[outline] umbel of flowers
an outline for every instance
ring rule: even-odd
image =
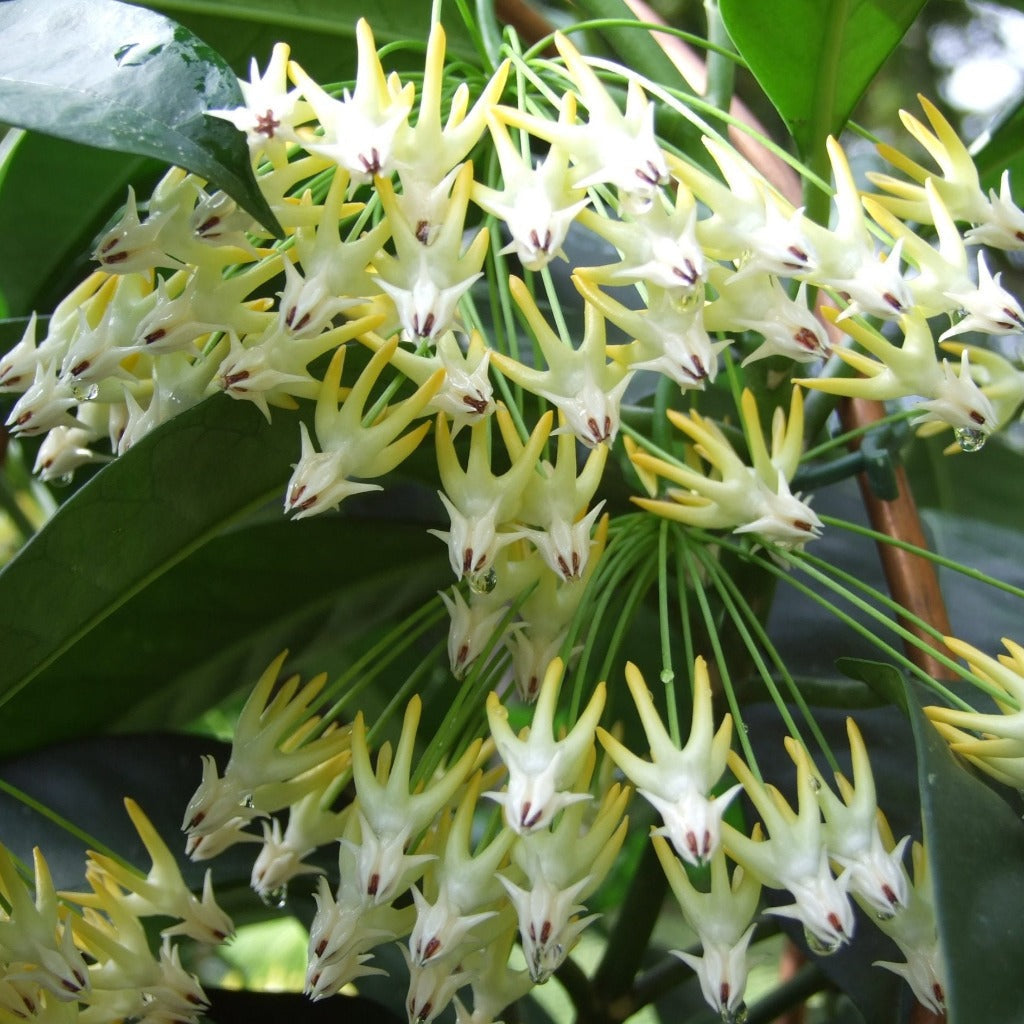
[[[416,448],[434,446],[439,528],[457,585],[441,596],[451,619],[447,650],[460,718],[416,760],[420,697],[409,700],[399,741],[371,750],[377,724],[321,706],[324,679],[276,684],[280,661],[268,668],[243,712],[223,775],[210,758],[184,820],[189,855],[204,860],[239,842],[259,844],[252,886],[270,900],[298,875],[319,874],[310,853],[337,843],[338,877],[318,877],[306,990],[320,998],[373,971],[374,949],[398,940],[409,968],[409,1019],[427,1022],[454,1000],[460,1020],[482,1024],[558,969],[591,919],[587,906],[625,839],[629,781],[662,818],[653,839],[673,892],[703,947],[684,954],[712,1007],[738,1014],[761,888],[788,892],[794,901],[771,912],[801,921],[815,948],[827,952],[853,939],[851,897],[870,909],[907,957],[896,966],[926,1006],[942,1007],[943,984],[924,849],[915,847],[913,882],[877,808],[867,752],[852,723],[853,782],[837,774],[836,793],[795,738],[795,807],[734,750],[729,716],[715,721],[708,664],[693,658],[691,732],[682,743],[674,715],[660,716],[638,668],[624,672],[650,751],[633,752],[602,719],[606,690],[585,672],[563,719],[558,696],[597,578],[621,579],[608,539],[656,516],[661,537],[684,538],[697,586],[731,549],[793,565],[825,527],[793,482],[806,463],[803,389],[909,403],[923,432],[953,428],[955,450],[976,451],[1024,402],[1024,373],[997,352],[953,338],[1024,332],[1024,312],[972,245],[1024,249],[1024,219],[1008,188],[985,194],[965,148],[933,106],[922,100],[928,124],[903,116],[938,170],[882,147],[898,176],[875,175],[880,195],[861,196],[839,142],[828,141],[834,188],[832,227],[812,223],[706,123],[701,153],[679,151],[656,136],[651,85],[624,67],[613,71],[625,103],[563,34],[554,38],[560,61],[528,61],[518,52],[473,86],[446,67],[444,29],[432,26],[423,73],[403,79],[382,66],[369,25],[359,22],[357,79],[337,94],[320,87],[279,43],[262,74],[254,63],[241,109],[210,111],[245,132],[258,183],[285,234],[276,240],[222,193],[173,168],[144,203],[130,192],[122,215],[95,244],[96,270],[0,359],[0,390],[19,395],[7,423],[14,436],[43,435],[35,471],[47,481],[123,454],[162,423],[219,391],[263,414],[302,409],[284,512],[297,519],[332,511],[353,494],[381,490]],[[40,854],[32,893],[9,856],[0,859],[0,1019],[194,1020],[204,1002],[169,940],[153,954],[137,919],[157,912],[182,921],[165,933],[218,941],[232,930],[208,892],[192,898],[138,807],[128,807],[155,862],[145,878],[99,853],[89,859],[91,893],[55,895]],[[1019,651],[997,663],[956,647],[982,679],[1009,692],[1004,717],[932,712],[957,749],[1003,780],[1016,782]],[[548,268],[567,260],[584,315],[578,338],[569,330]],[[612,465],[633,485],[638,517],[609,516],[602,486]],[[741,788],[762,822],[746,831],[721,819]],[[514,701],[536,702],[531,724],[518,733],[509,722]],[[725,365],[732,408],[704,402]],[[812,291],[827,298],[833,339],[808,306]],[[513,685],[480,686],[494,664],[508,664]],[[711,866],[708,886],[697,886],[684,866]],[[833,351],[856,375],[838,375],[822,361]],[[677,116],[699,121],[680,99],[660,94]],[[909,221],[934,227],[935,242],[910,228]],[[577,253],[606,253],[584,266]]]

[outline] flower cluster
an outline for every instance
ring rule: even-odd
[[[209,873],[200,899],[186,886],[175,858],[138,804],[126,799],[127,811],[153,863],[145,875],[104,854],[90,852],[84,874],[91,891],[80,893],[56,893],[42,852],[34,850],[34,892],[25,884],[10,853],[0,845],[0,896],[8,912],[0,911],[0,1017],[4,1020],[35,1020],[61,1023],[122,1021],[198,1023],[209,1003],[197,979],[182,967],[175,937],[186,937],[203,944],[219,944],[233,933],[233,923],[214,901]],[[161,942],[155,950],[142,919],[152,917],[174,920],[160,932]]]

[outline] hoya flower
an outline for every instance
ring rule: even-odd
[[[166,934],[156,957],[152,951],[144,926],[123,895],[121,888],[103,873],[92,871],[86,875],[94,890],[82,915],[74,919],[75,938],[93,961],[90,971],[92,990],[82,998],[89,1005],[83,1019],[129,1019],[178,1020],[195,1024],[209,1004],[197,978],[182,969],[177,947]]]
[[[245,132],[250,151],[255,156],[263,151],[275,164],[284,162],[288,143],[297,142],[296,126],[309,119],[311,115],[306,105],[301,102],[298,89],[289,89],[287,76],[290,48],[286,43],[278,42],[274,47],[266,69],[261,76],[255,57],[251,60],[249,81],[240,80],[239,85],[243,96],[244,106],[230,109],[213,109],[206,113],[228,121],[241,131]]]
[[[524,586],[533,586],[520,606],[521,621],[505,641],[513,657],[513,670],[518,696],[528,704],[537,699],[542,681],[552,660],[560,654],[588,582],[606,547],[610,517],[606,513],[598,521],[581,577],[566,579],[559,573],[552,572],[534,548],[534,558],[539,564]],[[580,649],[575,647],[569,654],[570,663]]]
[[[556,463],[542,462],[538,472],[528,478],[519,515],[520,522],[527,524],[521,531],[535,546],[551,569],[566,581],[579,579],[585,571],[590,548],[591,529],[605,502],[600,502],[588,512],[584,512],[600,483],[607,455],[607,446],[593,448],[581,470],[577,466],[575,435],[562,431],[559,436]],[[510,455],[515,459],[521,457],[525,448],[506,409],[500,408],[496,417]]]
[[[492,473],[488,423],[484,420],[473,425],[467,468],[463,470],[455,450],[451,433],[443,415],[439,414],[436,429],[437,463],[443,490],[439,494],[452,523],[448,531],[429,531],[448,544],[450,565],[457,578],[486,572],[492,565],[501,547],[519,536],[518,530],[499,532],[500,528],[510,526],[519,514],[525,489],[550,430],[552,417],[548,412],[538,423],[528,441],[518,452],[509,469],[498,477]]]
[[[798,379],[794,383],[835,394],[885,400],[917,395],[925,399],[918,407],[926,413],[919,422],[940,421],[956,428],[980,431],[984,435],[991,433],[997,421],[990,402],[974,382],[970,372],[968,349],[963,349],[959,374],[955,373],[946,360],[938,361],[930,328],[922,313],[910,312],[901,317],[900,326],[904,334],[903,344],[898,346],[888,341],[881,333],[856,320],[843,320],[842,329],[877,358],[871,358],[850,348],[840,347],[835,352],[846,362],[865,376],[857,378],[822,378]],[[827,319],[837,322],[836,314],[826,307],[823,312]]]
[[[481,229],[463,253],[463,230],[472,183],[472,163],[465,163],[456,175],[440,226],[426,245],[421,237],[422,228],[404,215],[390,182],[382,179],[377,184],[377,191],[391,227],[396,255],[379,252],[374,259],[378,285],[393,301],[399,323],[407,338],[416,342],[437,337],[453,327],[459,300],[480,276],[488,242],[487,229]]]
[[[278,817],[262,821],[263,842],[252,869],[250,885],[264,901],[283,895],[290,880],[301,875],[319,873],[322,869],[306,863],[303,859],[320,847],[337,839],[342,833],[351,811],[351,803],[337,813],[323,806],[327,789],[348,760],[347,756],[339,765],[337,758],[327,761],[324,766],[331,769],[330,774],[325,773],[323,785],[312,789],[289,807],[287,826],[282,830]]]
[[[337,399],[346,351],[344,347],[337,350],[325,374],[317,402],[314,425],[321,452],[315,450],[305,425],[301,425],[301,455],[286,489],[285,510],[297,519],[315,515],[338,506],[342,500],[354,494],[383,489],[378,485],[361,482],[389,473],[412,453],[429,430],[429,421],[402,435],[413,419],[421,415],[442,384],[443,374],[439,370],[409,397],[387,408],[369,425],[362,425],[370,392],[398,344],[396,337],[373,355],[339,409]]]
[[[492,1024],[503,1010],[531,990],[534,983],[528,971],[514,969],[510,964],[510,955],[517,931],[516,923],[513,917],[504,928],[490,941],[463,957],[463,964],[467,975],[465,982],[471,987],[473,998],[473,1012],[468,1012],[457,996],[454,1000],[456,1012],[456,1024]]]
[[[671,208],[662,196],[654,199],[649,209],[628,220],[615,220],[587,211],[580,215],[580,223],[616,246],[621,256],[619,263],[582,270],[581,274],[597,283],[611,285],[645,283],[670,292],[678,299],[685,299],[702,285],[706,269],[706,260],[696,238],[696,201],[684,185],[677,189],[675,206]]]
[[[88,968],[73,940],[71,923],[61,910],[48,866],[39,848],[33,850],[34,872],[34,893],[30,892],[20,877],[10,852],[0,843],[0,895],[4,898],[0,911],[0,959],[4,976],[14,981],[31,981],[62,1002],[76,1000],[88,991],[90,984]]]
[[[387,176],[394,172],[396,139],[407,121],[413,102],[415,87],[411,82],[403,87],[396,76],[386,78],[378,56],[372,31],[367,21],[361,17],[355,26],[358,57],[355,87],[351,92],[345,90],[341,100],[331,97],[293,60],[288,65],[289,75],[313,110],[324,130],[323,141],[311,134],[302,138],[303,145],[311,152],[327,157],[349,172],[357,183],[367,182],[376,176]]]
[[[531,392],[549,401],[563,413],[569,429],[588,447],[614,442],[619,428],[621,399],[632,375],[614,362],[608,363],[603,316],[589,303],[584,310],[584,337],[576,349],[561,339],[547,323],[525,285],[519,278],[511,277],[508,285],[543,354],[547,367],[544,371],[524,364],[497,352],[492,354],[492,362],[503,374]]]
[[[817,257],[802,210],[793,208],[752,166],[730,147],[705,136],[701,141],[719,167],[724,183],[689,162],[673,155],[668,158],[672,175],[686,191],[700,199],[713,213],[695,224],[695,234],[702,251],[715,257],[735,261],[744,275],[767,272],[785,277],[807,274],[817,267]]]
[[[416,963],[406,947],[400,946],[410,973],[410,981],[406,1002],[409,1024],[428,1024],[446,1009],[455,994],[465,983],[464,973],[456,966],[443,962]]]
[[[994,658],[955,637],[944,637],[945,645],[956,655],[965,660],[973,672],[997,690],[1008,695],[1006,700],[995,699],[1001,713],[985,713],[933,706],[924,709],[926,714],[950,744],[951,749],[1000,782],[1018,789],[1024,788],[1024,711],[1018,709],[1024,708],[1024,647],[1007,638],[1002,641],[1008,653]]]
[[[500,875],[518,917],[520,939],[531,979],[538,984],[545,983],[565,959],[581,934],[598,915],[580,917],[587,907],[575,901],[588,882],[587,878],[580,879],[566,888],[559,887],[543,878],[530,878],[531,886],[528,890],[517,885]]]
[[[493,115],[488,123],[502,175],[503,190],[496,190],[479,183],[474,184],[472,198],[482,209],[504,222],[511,236],[511,242],[501,250],[501,254],[514,253],[526,269],[535,271],[541,269],[557,256],[563,256],[562,247],[571,224],[589,202],[584,191],[571,184],[568,150],[557,143],[552,143],[544,160],[534,166],[513,143],[503,122]],[[567,91],[562,98],[559,123],[572,125],[575,119],[575,96]]]
[[[367,747],[365,722],[361,714],[357,715],[352,733],[352,769],[362,827],[362,844],[379,843],[381,855],[397,851],[396,855],[403,855],[411,837],[419,834],[452,799],[471,772],[480,752],[480,741],[471,744],[461,756],[424,786],[412,789],[411,778],[415,739],[423,704],[417,695],[407,705],[400,737],[388,770],[386,757],[379,755],[376,774],[372,768]],[[379,884],[364,891],[375,897],[374,902],[391,902],[384,897],[385,873],[376,868]],[[394,843],[399,836],[403,842]]]
[[[528,883],[528,888],[522,888],[503,875],[499,877],[516,909],[523,952],[533,980],[542,984],[568,955],[581,932],[597,915],[577,917],[587,909],[582,903],[598,886],[612,866],[624,840],[628,825],[624,812],[630,796],[629,789],[614,785],[608,789],[588,828],[584,823],[585,808],[580,802],[567,807],[555,827],[526,833],[513,848],[513,860]]]
[[[230,758],[221,779],[212,756],[203,758],[202,781],[186,807],[182,829],[188,833],[190,850],[201,839],[287,805],[292,801],[275,802],[286,794],[281,786],[339,755],[347,756],[350,732],[341,729],[325,730],[318,736],[313,735],[321,721],[314,711],[315,702],[326,682],[326,673],[316,677],[300,688],[300,677],[294,674],[276,688],[278,676],[288,651],[276,657],[261,676],[242,709],[235,730]]]
[[[670,409],[667,414],[671,422],[695,443],[695,452],[712,467],[713,477],[681,463],[668,461],[635,449],[630,456],[639,473],[659,476],[678,486],[668,488],[666,499],[632,497],[633,502],[661,516],[706,529],[730,528],[736,533],[751,533],[786,549],[798,549],[818,536],[823,525],[806,502],[789,491],[788,481],[796,470],[802,446],[803,410],[800,388],[793,389],[788,421],[781,409],[776,409],[772,425],[772,447],[770,455],[761,428],[755,399],[748,389],[743,394],[743,420],[747,430],[752,466],[743,463],[719,427],[692,410],[689,417]]]
[[[724,851],[718,848],[710,859],[710,888],[707,893],[696,888],[662,836],[655,834],[652,838],[663,869],[687,922],[697,934],[703,947],[701,956],[677,950],[671,951],[691,967],[697,975],[705,1001],[725,1019],[737,1013],[742,1004],[748,976],[747,949],[755,927],[753,920],[760,900],[761,885],[753,875],[737,866],[730,881]]]
[[[704,328],[708,331],[750,331],[761,335],[763,342],[745,357],[741,365],[746,366],[755,361],[773,356],[782,356],[795,362],[810,362],[826,357],[830,351],[828,338],[822,326],[807,304],[807,282],[801,284],[794,299],[790,297],[777,277],[765,274],[739,276],[726,273],[711,274],[718,293],[717,298],[704,307],[702,314]]]
[[[6,424],[13,436],[32,436],[45,433],[56,427],[83,427],[88,426],[70,412],[88,393],[84,392],[80,396],[75,394],[75,385],[59,375],[57,364],[40,362],[36,364],[33,381],[17,401],[8,417]]]
[[[786,747],[796,763],[802,764],[818,783],[816,794],[824,819],[825,844],[831,857],[849,873],[849,890],[870,906],[876,915],[891,915],[902,910],[907,904],[907,888],[901,858],[911,837],[907,836],[887,850],[880,825],[874,781],[864,741],[853,719],[847,718],[847,728],[854,773],[853,783],[840,773],[836,773],[838,797],[820,776],[804,747],[787,736]]]
[[[145,876],[101,853],[89,852],[90,868],[128,891],[122,898],[125,906],[138,916],[163,915],[178,919],[180,923],[164,928],[162,935],[186,935],[200,942],[219,943],[234,933],[232,922],[215,901],[210,872],[206,872],[202,897],[196,897],[186,886],[174,856],[138,804],[129,798],[125,800],[126,809],[151,859],[151,868]],[[97,905],[97,901],[80,894],[74,900],[87,906]]]
[[[650,370],[668,377],[685,390],[703,387],[717,376],[719,352],[728,347],[729,341],[713,342],[709,336],[703,319],[701,302],[678,303],[672,291],[652,285],[648,286],[648,304],[646,309],[634,310],[626,307],[590,283],[584,272],[573,277],[575,285],[588,304],[634,339],[630,345],[609,347],[607,351],[615,361],[632,370]]]
[[[583,125],[561,121],[557,123],[510,108],[502,108],[501,115],[505,121],[551,143],[563,146],[571,156],[577,173],[572,186],[583,189],[605,182],[617,188],[620,206],[628,213],[638,213],[650,208],[659,190],[669,179],[665,158],[654,134],[654,108],[637,82],[631,78],[628,83],[625,111],[620,110],[586,60],[563,34],[555,33],[554,42],[588,112],[587,124]]]
[[[872,197],[899,218],[931,224],[932,206],[925,192],[930,183],[955,219],[975,225],[966,235],[967,242],[1012,250],[1024,247],[1024,213],[1014,204],[1010,190],[1008,172],[1004,172],[998,195],[993,189],[986,195],[980,184],[978,172],[967,148],[935,105],[919,93],[918,98],[932,129],[906,111],[900,111],[900,118],[909,132],[937,162],[940,173],[936,174],[915,162],[887,143],[878,146],[879,153],[912,180],[907,181],[879,173],[868,173],[869,179],[889,194]]]
[[[513,859],[528,883],[528,888],[522,888],[502,874],[499,878],[516,910],[524,956],[532,978],[537,983],[543,983],[566,958],[583,930],[598,915],[576,916],[587,910],[581,901],[595,891],[613,864],[626,834],[628,821],[623,815],[630,795],[627,789],[615,785],[608,790],[589,828],[583,822],[584,807],[580,804],[567,807],[556,828],[529,832],[513,849]]]
[[[1024,314],[1018,301],[1000,285],[1000,273],[992,275],[987,266],[983,253],[979,252],[977,257],[978,277],[978,286],[962,293],[950,292],[950,297],[958,302],[965,315],[941,336],[940,341],[971,330],[991,334],[1024,333]]]
[[[484,595],[472,594],[468,604],[457,587],[453,587],[450,594],[442,591],[438,593],[449,614],[450,622],[447,646],[450,668],[456,679],[461,679],[493,638],[500,622],[508,614],[504,604],[480,600]]]
[[[908,894],[907,904],[898,914],[876,917],[876,925],[895,942],[906,958],[906,962],[875,961],[874,965],[888,969],[904,978],[921,1004],[936,1014],[943,1014],[945,1010],[946,970],[940,946],[934,906],[934,896],[925,848],[919,843],[914,843],[912,851],[914,873],[913,886],[905,879],[904,887]]]
[[[462,427],[482,420],[494,411],[493,389],[488,373],[491,352],[479,331],[472,330],[464,352],[454,331],[445,332],[436,339],[435,351],[430,353],[413,352],[397,347],[390,357],[391,365],[417,385],[422,385],[439,370],[443,370],[444,378],[440,389],[427,406],[428,411],[443,413],[452,420],[452,437],[456,436]],[[369,330],[357,336],[360,341],[376,352],[386,344],[380,336]]]
[[[497,67],[475,103],[469,109],[469,89],[465,82],[459,84],[450,98],[448,119],[442,127],[441,107],[447,72],[445,66],[446,34],[439,20],[434,20],[428,35],[419,106],[414,125],[404,124],[396,139],[395,161],[405,192],[418,191],[421,187],[435,185],[464,160],[484,132],[492,111],[504,88],[509,68],[508,60]]]
[[[489,725],[498,753],[510,773],[505,792],[491,792],[484,794],[502,805],[506,822],[516,833],[524,834],[545,828],[558,811],[574,803],[591,799],[589,794],[572,791],[593,748],[594,731],[604,706],[605,686],[601,682],[594,688],[590,701],[567,735],[558,741],[554,736],[554,718],[564,667],[560,658],[550,664],[543,680],[531,724],[516,737],[508,723],[508,711],[494,691],[488,696],[486,708]]]
[[[98,434],[90,428],[59,426],[49,431],[40,446],[32,472],[44,481],[65,480],[80,466],[96,462],[108,462],[113,457],[95,452],[88,446],[98,439]]]
[[[126,204],[119,220],[101,236],[92,257],[109,273],[124,274],[150,270],[156,267],[182,269],[186,266],[180,259],[166,251],[169,246],[168,236],[175,210],[172,206],[156,212],[151,211],[144,222],[140,219],[134,191],[129,185]]]
[[[409,949],[414,961],[420,963],[459,954],[479,924],[496,916],[495,905],[503,894],[495,874],[505,862],[516,837],[513,831],[504,828],[488,842],[472,849],[473,823],[483,778],[479,771],[470,781],[453,817],[447,818],[437,858],[428,876],[431,902],[413,886],[416,921],[409,940]]]
[[[631,662],[626,665],[625,678],[637,709],[650,747],[651,761],[642,760],[604,729],[598,729],[598,737],[614,762],[662,816],[663,824],[655,833],[669,838],[681,858],[696,866],[705,864],[719,847],[722,814],[741,787],[737,784],[717,797],[710,794],[724,772],[731,739],[731,717],[726,714],[716,732],[714,725],[710,683],[705,659],[697,658],[694,665],[692,722],[688,739],[681,749],[676,746],[661,720],[639,668]]]
[[[951,341],[940,342],[942,349],[962,359],[964,351],[968,353],[971,375],[991,404],[995,415],[995,430],[1005,426],[1024,403],[1024,373],[1009,360],[995,350]]]
[[[350,183],[350,175],[340,168],[335,172],[322,206],[317,208],[318,215],[315,224],[301,225],[294,232],[294,248],[303,276],[289,281],[280,303],[281,328],[287,337],[297,337],[324,329],[332,317],[379,293],[379,287],[369,269],[371,261],[388,239],[392,229],[389,218],[382,218],[377,224],[357,236],[353,227],[348,238],[342,239],[340,224],[362,211],[362,204],[344,202]],[[286,274],[289,261],[284,260]]]
[[[729,755],[729,765],[762,818],[768,832],[768,839],[747,837],[726,823],[722,824],[722,837],[727,852],[769,888],[788,889],[796,901],[790,906],[773,908],[768,912],[802,921],[812,946],[822,953],[833,952],[852,939],[855,922],[848,895],[849,873],[845,871],[836,879],[830,871],[821,818],[810,771],[805,765],[797,765],[797,810],[793,810],[775,789],[756,780],[745,764],[734,754]]]

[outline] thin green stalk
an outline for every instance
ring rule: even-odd
[[[823,514],[819,517],[825,525],[834,526],[873,540],[886,543],[928,560],[942,567],[958,573],[968,578],[1003,591],[1013,596],[1024,599],[1024,589],[1018,587],[932,551],[861,525],[856,523]]]
[[[95,836],[76,825],[71,821],[7,781],[0,777],[0,790],[22,803],[83,843],[87,849],[93,850],[110,858],[124,868],[137,872],[139,869]]]
[[[650,559],[637,568],[632,585],[615,619],[615,623],[598,677],[603,680],[607,679],[611,670],[611,666],[621,647],[626,633],[635,614],[637,605],[650,588],[657,573],[657,566]]]
[[[834,436],[814,447],[807,449],[800,458],[800,462],[808,462],[822,455],[835,448],[846,448],[851,441],[865,434],[888,425],[901,422],[915,415],[919,415],[919,411],[912,408],[908,408],[887,415]]]
[[[726,582],[729,575],[721,571],[721,567],[705,548],[699,547],[696,555],[704,563],[705,569],[714,586],[761,678],[791,735],[803,746],[807,745],[782,696],[740,611],[741,606],[747,613],[755,623],[757,618],[738,594],[739,608]],[[815,729],[816,738],[830,765],[838,772],[839,766],[831,749],[820,730]],[[813,723],[813,718],[805,706],[805,711],[808,722]],[[767,635],[762,638],[767,641]]]
[[[559,29],[565,36],[584,32],[623,28],[658,33],[674,37],[710,53],[714,53],[740,67],[746,67],[746,62],[731,46],[731,40],[727,46],[689,32],[663,24],[624,18],[601,18],[578,21]],[[533,60],[552,45],[554,37],[553,33],[544,36],[523,53],[524,60]]]
[[[993,686],[960,665],[954,660],[923,641],[909,630],[890,619],[871,604],[865,601],[813,565],[808,557],[791,557],[791,563],[800,567],[804,572],[895,633],[904,641],[923,651],[961,678],[975,686],[993,698],[1015,706],[1017,702],[1003,690]],[[900,614],[913,621],[916,617],[905,608],[873,588],[861,588],[872,590],[877,600],[890,605]],[[949,699],[953,697],[952,691],[924,673],[930,687]],[[937,634],[931,627],[923,624],[926,629]],[[834,567],[829,566],[830,570],[838,572]],[[787,553],[792,556],[796,553]]]
[[[393,714],[397,711],[403,711],[413,694],[419,691],[422,679],[431,672],[446,647],[443,639],[435,645],[426,656],[418,661],[415,668],[392,696],[381,713],[376,717],[366,736],[367,746],[372,749],[375,745],[380,734],[387,726]]]
[[[341,694],[327,712],[322,717],[321,727],[332,721],[375,680],[378,674],[398,657],[422,635],[442,620],[446,613],[444,606],[438,597],[433,597],[403,619],[400,624],[388,632],[362,655],[336,680],[326,688],[323,695],[324,699]]]
[[[706,61],[707,79],[705,100],[722,110],[729,110],[733,98],[736,62],[729,57],[728,49],[733,45],[722,20],[718,0],[704,0],[707,23],[707,36],[709,44]]]
[[[683,636],[683,646],[688,678],[692,678],[692,673],[695,660],[695,653],[692,628],[690,620],[688,590],[686,582],[687,576],[684,563],[684,552],[686,545],[682,529],[676,524],[672,524],[675,543],[674,548],[677,589],[677,596],[680,612],[681,625]]]
[[[662,662],[661,681],[664,687],[667,713],[666,717],[671,738],[676,747],[682,746],[678,720],[678,712],[675,689],[675,675],[672,664],[671,642],[669,622],[668,595],[668,543],[669,520],[661,520],[659,527],[658,548],[658,577],[659,623],[662,651]]]
[[[739,588],[729,574],[722,572],[718,577],[720,583],[725,586],[745,616],[758,641],[767,653],[787,688],[791,698],[799,709],[811,732],[830,765],[838,771],[839,767],[829,744],[796,683],[760,620],[744,598]],[[710,554],[703,548],[698,548],[703,558],[710,559]]]
[[[688,547],[685,554],[689,576],[705,623],[727,701],[729,705],[746,762],[757,779],[761,781],[762,777],[743,721],[743,717],[729,673],[728,667],[718,632],[692,550]]]

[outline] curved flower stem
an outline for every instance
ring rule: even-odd
[[[774,989],[750,1009],[745,1024],[768,1024],[779,1019],[781,1014],[792,1008],[804,1004],[809,997],[830,987],[832,983],[816,963],[811,962],[803,965],[791,977]]]

